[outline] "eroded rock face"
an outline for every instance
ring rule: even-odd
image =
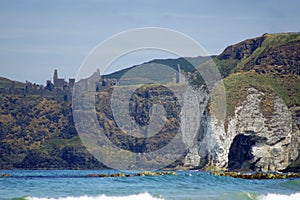
[[[275,71],[280,74],[291,74],[300,75],[300,61],[299,63],[300,58],[300,54],[299,50],[300,46],[300,41],[292,41],[285,44],[269,48],[266,52],[262,53],[258,58],[253,58],[248,62],[244,65],[244,70],[248,70],[252,68],[254,66],[260,66],[255,69],[262,72],[262,73],[271,72]],[[273,66],[270,68],[266,67],[268,66]]]
[[[260,137],[259,137],[252,135],[238,134],[234,139],[231,145],[229,150],[228,161],[228,168],[232,170],[241,169],[253,169],[255,164],[252,161],[254,157],[252,150],[253,146],[259,143],[265,142],[268,139]]]
[[[241,169],[259,171],[273,171],[284,170],[294,162],[298,158],[299,140],[300,132],[297,123],[297,117],[293,117],[293,111],[289,110],[281,98],[274,94],[269,92],[262,92],[250,87],[246,92],[247,94],[245,99],[241,101],[240,105],[236,105],[234,116],[227,118],[227,130],[225,131],[224,123],[220,122],[212,113],[203,117],[202,127],[199,132],[198,141],[194,148],[198,148],[198,155],[195,154],[195,149],[192,149],[189,156],[193,155],[198,156],[200,162],[220,168],[227,168],[232,170]],[[202,153],[204,148],[206,148],[206,154]],[[193,160],[191,157],[189,160]]]
[[[253,88],[247,89],[247,98],[242,103],[242,105],[237,107],[235,111],[235,116],[230,121],[230,125],[228,131],[233,133],[233,135],[242,134],[251,136],[255,136],[259,138],[266,138],[266,140],[256,139],[254,144],[251,149],[253,157],[251,161],[253,170],[272,171],[282,170],[288,167],[289,163],[293,161],[298,153],[294,150],[299,148],[297,141],[295,144],[295,139],[299,134],[299,130],[294,130],[293,127],[292,114],[281,98],[274,94],[261,92]]]
[[[221,55],[218,56],[219,58],[223,60],[228,59],[236,59],[240,60],[246,56],[248,56],[252,54],[256,49],[260,47],[265,39],[265,38],[263,35],[262,37],[258,37],[253,39],[249,39],[234,45],[228,46]]]

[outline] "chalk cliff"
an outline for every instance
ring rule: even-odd
[[[227,76],[223,79],[227,95],[227,116],[225,120],[221,121],[212,113],[208,110],[203,116],[202,128],[198,131],[198,139],[188,152],[184,162],[185,166],[204,168],[218,168],[234,170],[275,171],[283,170],[294,171],[299,171],[300,129],[299,97],[300,83],[299,73],[300,55],[299,49],[300,39],[299,34],[264,34],[263,36],[245,41],[226,48],[222,54],[218,56],[215,60],[221,70],[229,72],[222,75]]]

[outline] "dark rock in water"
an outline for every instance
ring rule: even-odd
[[[6,173],[1,175],[3,177],[10,177],[12,175],[7,173]]]
[[[111,174],[110,177],[125,177],[125,174],[121,173],[116,173],[118,174]]]
[[[160,172],[153,172],[146,171],[138,173],[137,173],[132,176],[154,176],[171,175],[177,175],[177,173],[175,172],[168,172],[164,171]],[[91,177],[131,177],[131,175],[129,174],[120,173],[117,173],[113,174],[89,174],[86,176]]]
[[[300,173],[249,173],[231,172],[220,172],[216,171],[218,172],[212,172],[213,175],[220,176],[227,176],[235,178],[250,179],[278,179],[295,178],[300,178]]]
[[[89,174],[86,176],[91,177],[97,177],[99,175],[95,174]]]
[[[100,178],[107,177],[127,177],[131,175],[126,174],[126,175],[122,173],[117,173],[115,174],[89,174],[86,176],[91,177],[102,177]]]
[[[150,172],[146,171],[144,172],[137,173],[133,176],[154,176],[169,175],[177,175],[177,173],[175,172]]]

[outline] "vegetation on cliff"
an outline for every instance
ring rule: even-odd
[[[58,169],[73,168],[106,168],[99,162],[86,150],[78,136],[74,125],[71,106],[70,102],[60,102],[36,95],[28,95],[0,94],[0,168],[53,168]],[[227,119],[233,116],[235,109],[247,96],[247,89],[253,88],[266,93],[261,104],[261,110],[266,118],[272,114],[273,105],[272,98],[268,98],[268,93],[273,93],[279,96],[293,113],[294,120],[300,119],[300,33],[285,33],[283,34],[265,34],[260,37],[250,39],[228,47],[220,55],[212,57],[223,77],[227,97]],[[151,138],[151,142],[146,142],[142,138],[134,143],[131,138],[125,137],[123,132],[119,130],[113,119],[109,98],[111,94],[111,89],[101,91],[96,102],[97,114],[99,122],[105,129],[111,130],[109,137],[122,148],[137,152],[146,152],[159,148],[172,138],[172,134],[164,134],[174,132],[178,126],[178,108],[166,105],[164,99],[159,99],[161,93],[164,93],[164,98],[172,97],[171,93],[166,95],[166,89],[152,86],[148,88],[142,88],[134,94],[130,104],[133,118],[140,124],[148,124],[149,116],[149,109],[154,101],[147,101],[149,90],[155,91],[157,95],[153,96],[156,102],[167,108],[170,113],[165,120],[167,125],[158,137]],[[210,57],[197,57],[199,58],[155,60],[145,64],[165,64],[176,70],[178,63],[185,72],[193,72],[193,64],[198,65],[207,61]],[[109,78],[118,78],[128,71],[128,69],[105,76]],[[14,83],[9,79],[0,78],[0,88]],[[299,169],[299,158],[287,168],[294,171]],[[24,87],[23,83],[15,82],[15,87]],[[295,123],[295,128],[299,128],[300,124]],[[175,165],[183,163],[179,160]],[[173,103],[177,100],[173,99]]]
[[[232,96],[235,95],[240,99],[245,88],[253,87],[266,92],[270,91],[274,92],[284,100],[288,107],[296,106],[300,106],[300,51],[300,33],[287,33],[285,34],[264,34],[263,36],[256,38],[247,40],[237,44],[227,47],[221,55],[217,56],[214,60],[223,74],[225,76],[231,74],[229,77],[224,79],[226,90],[228,93],[229,102],[233,102],[233,106],[237,104],[236,99]],[[230,106],[228,111],[231,111]]]
[[[26,169],[39,168],[53,168],[57,169],[74,168],[95,168],[104,167],[100,163],[89,154],[81,142],[74,127],[72,113],[70,103],[62,103],[39,96],[1,95],[0,108],[0,168],[22,168]]]
[[[214,59],[224,77],[223,82],[226,88],[227,116],[224,125],[226,133],[230,135],[232,133],[245,135],[245,137],[264,136],[265,140],[255,139],[253,144],[245,145],[243,150],[235,148],[234,152],[230,152],[228,158],[228,168],[239,169],[231,163],[240,164],[244,169],[242,170],[272,170],[270,166],[280,166],[281,164],[274,164],[279,157],[280,153],[271,153],[276,151],[275,149],[279,148],[281,153],[286,152],[288,160],[289,166],[285,164],[280,167],[286,171],[290,171],[299,172],[299,156],[296,152],[300,149],[299,141],[300,113],[299,114],[300,98],[300,54],[299,50],[300,40],[300,33],[288,33],[286,34],[265,34],[260,37],[244,41],[226,48],[223,53]],[[258,107],[248,108],[249,115],[240,112],[245,106],[250,104],[255,101],[260,102]],[[280,107],[284,108],[281,112],[286,109],[288,111],[285,116],[281,115],[275,110]],[[281,132],[286,124],[290,124],[290,130],[285,132]],[[257,99],[253,95],[249,95],[249,91],[256,91]],[[231,156],[237,152],[243,152],[242,156]],[[288,152],[284,150],[287,147],[293,149]],[[283,141],[283,146],[279,147],[281,141]],[[233,162],[232,158],[237,159],[241,159]],[[275,139],[281,135],[281,140]],[[242,144],[247,143],[243,139]],[[276,155],[276,159],[271,157]],[[248,162],[243,162],[244,158]],[[259,117],[260,122],[256,121]],[[285,135],[288,133],[292,135]]]

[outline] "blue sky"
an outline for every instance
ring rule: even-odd
[[[59,77],[75,77],[79,67],[90,51],[101,42],[113,35],[129,29],[145,27],[160,27],[172,29],[186,34],[194,39],[199,43],[211,54],[220,54],[227,45],[233,44],[248,38],[259,36],[264,33],[291,32],[300,32],[300,0],[288,0],[284,1],[276,0],[230,1],[202,0],[175,0],[171,1],[161,0],[152,0],[148,1],[140,0],[59,0],[0,0],[0,62],[1,76],[20,81],[30,80],[44,85],[46,79],[50,79],[55,68],[59,69]]]

